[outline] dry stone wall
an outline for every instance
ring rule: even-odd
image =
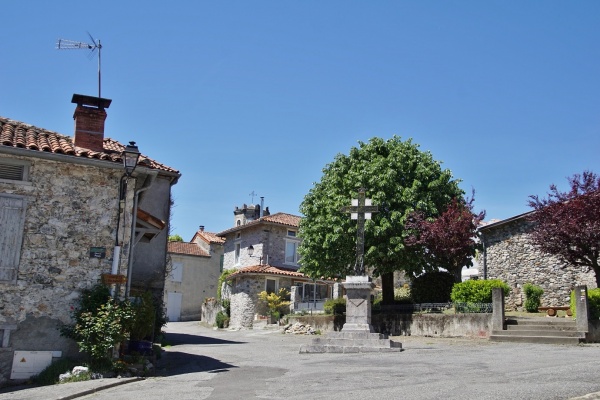
[[[541,301],[544,306],[562,306],[569,305],[571,289],[579,285],[586,285],[590,288],[596,287],[593,271],[567,264],[556,257],[542,252],[529,240],[529,233],[534,226],[523,218],[484,230],[485,254],[484,267],[487,271],[487,279],[499,279],[507,283],[511,288],[511,292],[505,301],[506,309],[522,310],[525,300],[525,296],[523,292],[523,285],[529,283],[542,287],[544,291]],[[480,270],[480,279],[485,271]]]

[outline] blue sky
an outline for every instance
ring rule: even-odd
[[[252,201],[251,192],[263,197],[271,210],[298,214],[299,203],[335,156],[374,136],[411,138],[451,170],[466,191],[476,189],[476,210],[486,209],[488,218],[504,219],[527,211],[528,195],[546,193],[551,182],[566,190],[566,177],[587,169],[598,172],[600,141],[600,2],[596,1],[189,1],[65,1],[2,1],[3,22],[0,26],[0,115],[72,136],[73,130],[71,94],[97,95],[97,58],[89,58],[87,50],[55,50],[57,38],[89,42],[88,31],[102,43],[102,97],[113,99],[106,124],[106,136],[125,143],[134,139],[143,153],[181,171],[183,176],[174,189],[173,231],[189,241],[200,224],[215,233],[233,225],[233,208]]]

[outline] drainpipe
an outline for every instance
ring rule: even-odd
[[[119,228],[121,223],[121,219],[122,203],[125,204],[124,194],[126,191],[127,183],[128,179],[126,174],[123,174],[120,179],[119,184],[118,206],[117,217],[117,221],[115,239],[113,250],[113,257],[111,269],[111,275],[117,275],[120,269],[121,247],[119,241]],[[115,297],[116,293],[116,289],[117,285],[112,284],[110,289],[111,297]]]
[[[137,215],[139,195],[150,188],[156,178],[157,174],[153,173],[154,174],[149,174],[149,183],[147,178],[143,188],[135,190],[134,197],[133,211],[131,228],[130,237],[130,247],[128,257],[127,280],[126,286],[125,297],[128,298],[130,294],[131,280],[132,276],[132,272],[133,256],[135,245],[135,229],[137,221]]]

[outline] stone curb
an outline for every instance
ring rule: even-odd
[[[89,395],[97,392],[103,390],[111,388],[125,384],[140,381],[146,379],[142,377],[134,377],[130,378],[120,379],[116,382],[106,384],[90,389],[84,390],[80,392],[72,394],[63,397],[59,397],[55,400],[69,400]]]

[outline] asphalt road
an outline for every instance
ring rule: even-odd
[[[171,399],[181,400],[228,399],[393,399],[568,399],[600,391],[600,344],[574,346],[493,343],[483,339],[450,339],[407,337],[393,338],[403,343],[404,351],[399,353],[339,354],[299,354],[300,345],[311,341],[311,336],[292,336],[269,330],[219,331],[202,327],[196,322],[169,323],[166,329],[171,346],[167,348],[160,367],[164,376],[152,378],[104,390],[83,398],[99,400],[142,399],[146,400]],[[600,398],[595,394],[587,398]]]

